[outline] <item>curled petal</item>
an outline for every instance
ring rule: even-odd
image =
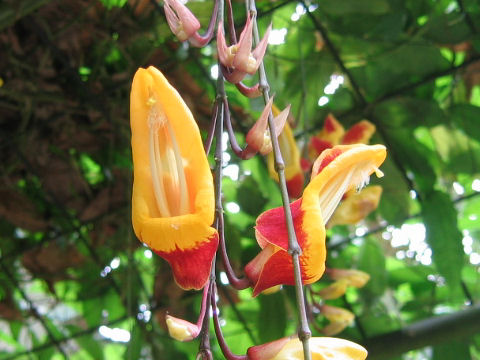
[[[168,315],[166,317],[166,322],[170,336],[175,339],[183,342],[190,341],[197,337],[200,332],[200,330],[196,324],[193,324],[185,320],[181,319]]]
[[[211,225],[214,217],[214,198],[213,181],[208,162],[204,152],[199,130],[191,113],[177,92],[168,82],[160,71],[153,67],[146,69],[138,69],[133,81],[130,102],[130,117],[132,136],[132,152],[134,168],[134,180],[132,198],[132,219],[135,235],[171,264],[177,284],[185,289],[201,289],[208,279],[212,260],[218,244],[218,233]]]
[[[367,356],[367,350],[359,345],[350,341],[342,339],[327,337],[314,337],[309,340],[310,350],[313,359],[320,360],[365,360]],[[268,343],[248,348],[247,355],[248,360],[282,360],[289,359],[293,360],[297,359],[299,360],[304,358],[302,342],[297,338],[294,337],[290,338],[284,338]]]
[[[226,41],[225,39],[223,27],[223,23],[219,22],[218,26],[217,35],[217,51],[220,61],[224,66],[228,67],[232,67],[233,65],[233,58],[234,54],[232,53],[231,48],[227,47]]]
[[[329,228],[335,225],[356,224],[364,219],[373,211],[378,207],[382,192],[382,187],[378,185],[371,185],[358,192],[352,189],[336,210],[328,224]]]
[[[264,36],[255,49],[252,53],[253,58],[256,60],[254,68],[252,68],[250,72],[248,73],[253,74],[258,68],[264,57],[268,43],[270,32],[271,32],[272,24],[270,24],[265,33]]]

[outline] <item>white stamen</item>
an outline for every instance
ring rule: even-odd
[[[189,213],[189,201],[188,191],[181,154],[172,128],[163,111],[159,111],[159,104],[154,95],[151,95],[147,101],[147,104],[150,108],[148,117],[149,133],[149,152],[151,172],[156,203],[161,217],[166,217],[182,215]],[[179,189],[179,194],[180,198],[178,204],[169,204],[167,199],[164,178],[165,174],[169,174],[172,177],[173,187]],[[163,158],[160,151],[159,132],[163,132],[162,136],[162,140],[171,143],[166,145],[166,150]]]
[[[384,176],[384,174],[378,167],[374,166],[374,171],[377,177],[380,178]]]

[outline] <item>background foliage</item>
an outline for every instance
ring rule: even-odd
[[[160,6],[145,0],[60,1],[48,0],[7,0],[0,3],[0,123],[1,138],[0,237],[0,359],[193,359],[198,344],[173,342],[166,333],[163,320],[166,312],[194,321],[200,303],[199,293],[179,291],[165,263],[140,244],[132,233],[130,219],[131,158],[129,144],[128,100],[131,77],[138,67],[153,64],[162,70],[185,98],[203,129],[207,128],[214,92],[215,48],[193,49],[177,42],[170,33]],[[480,175],[480,4],[474,0],[327,0],[307,2],[258,1],[260,27],[265,28],[272,20],[278,44],[271,44],[265,59],[269,78],[279,106],[291,103],[297,122],[295,131],[301,144],[320,128],[327,113],[332,111],[346,127],[365,117],[378,126],[374,141],[386,144],[390,155],[382,168],[386,175],[379,183],[385,188],[379,209],[358,227],[336,227],[329,231],[329,266],[363,269],[373,277],[365,289],[349,291],[337,304],[351,309],[357,316],[355,324],[339,335],[369,346],[372,358],[417,359],[479,359],[480,241]],[[252,227],[259,212],[280,204],[280,196],[260,157],[241,163],[227,152],[224,185],[227,245],[234,264],[238,270],[258,252]],[[296,319],[292,289],[252,299],[249,289],[236,294],[227,286],[220,289],[224,332],[235,353],[244,353],[247,347],[295,332]],[[247,129],[262,106],[260,101],[243,99],[234,88],[227,88],[237,129]],[[205,25],[213,4],[199,1],[188,5]],[[235,3],[238,26],[244,23],[243,3]],[[332,92],[333,75],[342,76],[343,82]],[[415,330],[411,339],[404,339],[402,330]],[[443,332],[439,323],[448,318],[451,322]]]

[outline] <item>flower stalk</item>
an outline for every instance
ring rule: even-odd
[[[300,324],[298,335],[303,347],[304,355],[304,360],[311,360],[311,356],[309,344],[311,333],[308,323],[303,288],[299,258],[302,251],[298,243],[294,229],[290,206],[290,202],[286,184],[285,167],[275,129],[274,119],[271,110],[268,117],[268,123],[272,144],[275,163],[275,168],[278,174],[279,181],[288,234],[289,253],[291,254],[294,270],[296,299],[298,307]],[[257,12],[255,2],[255,0],[246,0],[248,9],[253,22],[253,39],[255,45],[259,44],[260,40],[256,17]],[[259,80],[260,88],[263,94],[265,105],[269,100],[269,86],[263,61],[261,61],[259,67]]]

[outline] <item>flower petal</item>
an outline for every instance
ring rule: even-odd
[[[256,238],[261,248],[269,250],[269,256],[263,255],[261,262],[257,259],[262,253],[245,267],[246,274],[254,284],[254,297],[266,289],[279,284],[294,285],[292,257],[288,254],[288,235],[283,207],[279,207],[267,211],[260,215],[256,224]],[[320,209],[314,210],[307,215],[302,208],[302,198],[290,204],[297,240],[303,252],[300,259],[303,283],[308,284],[317,281],[324,272],[326,255],[325,244],[325,229],[322,222]],[[309,218],[314,225],[308,233],[303,226],[305,218]]]
[[[131,94],[131,112],[132,152],[134,167],[134,179],[132,199],[132,220],[135,233],[139,239],[171,263],[174,268],[174,273],[177,283],[183,288],[188,289],[193,288],[198,289],[202,287],[208,278],[203,269],[201,273],[192,265],[184,268],[179,265],[182,261],[196,263],[196,258],[201,259],[204,268],[210,268],[213,254],[218,242],[218,237],[215,229],[211,228],[214,216],[214,196],[213,181],[209,165],[204,150],[199,130],[190,111],[174,88],[170,85],[161,72],[153,67],[146,69],[139,69],[134,77]],[[157,204],[154,188],[154,175],[151,170],[149,138],[151,129],[149,122],[152,109],[152,93],[154,96],[163,121],[168,122],[176,142],[180,158],[176,164],[182,166],[181,170],[184,174],[188,196],[188,212],[178,216],[162,217]],[[192,255],[195,259],[189,259]]]
[[[328,223],[328,227],[331,227],[335,225],[356,224],[365,218],[378,207],[382,192],[382,187],[378,185],[371,185],[358,192],[351,190],[352,194],[346,197],[341,203],[335,211],[332,217]]]
[[[375,125],[370,122],[366,120],[362,120],[351,127],[345,134],[342,140],[342,144],[347,144],[362,143],[367,144],[374,133],[375,133],[376,129]]]
[[[367,356],[367,352],[365,348],[353,342],[343,339],[327,337],[314,337],[309,340],[310,350],[313,359],[318,360],[365,360]],[[247,355],[248,360],[297,360],[304,359],[303,346],[300,340],[294,336],[290,338],[284,338],[268,343],[248,348]]]

